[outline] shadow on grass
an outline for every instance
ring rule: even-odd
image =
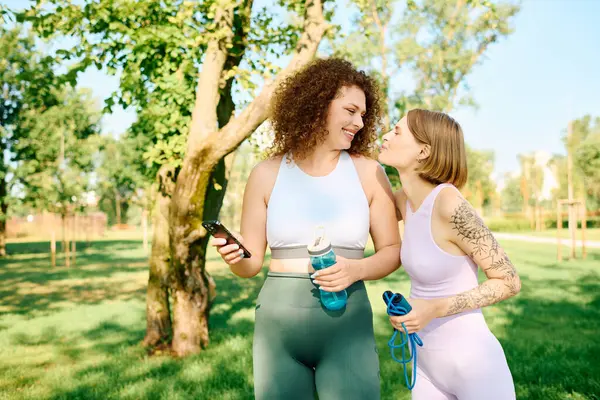
[[[0,260],[0,280],[4,283],[0,292],[0,306],[4,312],[23,315],[32,313],[39,314],[50,310],[59,310],[69,303],[86,304],[97,304],[109,298],[116,298],[124,300],[140,296],[145,292],[145,282],[143,278],[139,283],[127,281],[127,276],[122,276],[115,281],[114,277],[118,274],[142,273],[148,270],[147,258],[140,249],[140,243],[135,241],[108,241],[93,243],[89,250],[79,251],[77,255],[77,264],[69,268],[61,267],[51,268],[49,254],[40,256],[34,252],[39,248],[39,243],[13,243],[8,245],[21,252],[22,257],[12,256]]]
[[[252,279],[241,279],[226,271],[214,273],[219,290],[214,311],[211,316],[211,342],[209,348],[197,355],[180,359],[163,356],[149,357],[140,343],[145,333],[144,315],[140,312],[133,321],[127,323],[105,320],[90,329],[66,333],[55,327],[45,328],[34,335],[24,331],[10,336],[10,345],[32,349],[48,347],[52,348],[52,360],[34,366],[23,364],[23,370],[10,383],[20,388],[35,385],[39,390],[42,386],[48,399],[115,399],[119,398],[168,399],[253,399],[251,350],[252,346],[253,321],[244,316],[236,317],[236,313],[253,313],[256,298],[264,277],[264,272]],[[65,372],[60,379],[46,379],[46,374],[54,369]],[[0,373],[10,372],[1,368]],[[28,398],[25,390],[22,398]]]
[[[141,309],[133,313],[124,308],[125,318],[118,321],[107,318],[98,324],[75,331],[64,332],[59,327],[49,327],[36,334],[26,331],[6,334],[9,327],[0,326],[0,338],[9,336],[7,347],[26,348],[24,352],[16,354],[13,363],[18,363],[17,368],[0,366],[0,376],[10,376],[3,381],[0,377],[0,389],[17,393],[14,398],[83,399],[252,399],[252,355],[253,313],[257,297],[267,272],[264,268],[256,278],[240,279],[224,268],[211,271],[217,283],[217,296],[210,320],[211,340],[210,347],[197,355],[181,359],[159,356],[149,357],[140,344],[145,332],[145,318]],[[589,272],[576,279],[534,280],[523,277],[523,292],[516,298],[495,306],[502,310],[508,320],[502,327],[504,334],[500,336],[517,387],[517,398],[532,399],[562,399],[578,393],[581,398],[596,399],[600,389],[600,349],[597,335],[600,330],[600,274]],[[66,271],[41,270],[23,261],[21,268],[0,264],[0,279],[39,283],[73,279],[71,273],[80,278],[98,278],[99,286],[83,285],[63,294],[66,300],[79,302],[78,298],[89,298],[96,289],[105,293],[105,297],[89,300],[98,307],[113,307],[102,303],[122,295],[119,287],[109,290],[111,276],[116,272],[130,273],[145,270],[146,266],[132,267],[106,261],[117,259],[139,245],[132,241],[119,241],[124,247],[118,252],[106,247],[107,255],[90,253],[96,264]],[[405,388],[402,367],[391,359],[387,343],[392,333],[385,315],[375,314],[375,327],[381,370],[382,399],[410,399],[410,392]],[[381,291],[408,284],[405,272],[397,272],[379,282],[369,283],[377,297],[370,297],[373,304],[381,301]],[[17,303],[18,312],[26,314],[36,308],[43,308],[60,299],[42,299],[51,295],[31,294],[39,297]],[[534,296],[537,289],[550,286],[556,291],[556,302]],[[49,355],[33,364],[31,360],[17,356],[45,350]],[[124,295],[143,303],[145,294],[143,289]],[[14,294],[9,286],[1,288],[0,303]],[[556,267],[545,258],[545,265],[536,258],[530,261],[548,269]],[[564,269],[577,268],[576,264],[563,264]],[[45,394],[36,396],[32,390],[38,390]],[[584,300],[564,301],[565,297]]]
[[[142,246],[142,240],[102,240],[100,241],[90,241],[92,242],[80,241],[76,241],[76,248],[78,252],[92,250],[102,252],[111,252],[130,249],[134,247],[138,248]],[[6,247],[8,255],[13,255],[42,254],[50,252],[50,241],[39,241],[37,242],[26,242],[8,243]],[[56,241],[57,253],[62,253],[62,241]]]
[[[596,273],[589,273],[573,282],[554,283],[551,287],[556,288],[556,301],[537,298],[524,291],[514,300],[515,310],[507,314],[511,321],[505,328],[506,335],[500,340],[504,348],[517,387],[517,398],[538,399],[563,399],[576,393],[590,399],[600,399],[600,342],[598,336],[600,329],[600,276]],[[573,302],[561,300],[563,290],[579,293],[583,299],[591,299],[591,301]],[[526,279],[523,283],[524,288],[533,283]],[[542,282],[537,285],[547,284]]]
[[[505,311],[508,323],[502,326],[503,334],[499,336],[513,376],[518,399],[545,400],[556,400],[570,398],[600,400],[600,342],[597,337],[600,332],[600,275],[596,273],[589,273],[573,281],[552,281],[551,286],[556,289],[556,301],[536,297],[527,293],[535,293],[535,286],[550,285],[547,281],[533,281],[526,278],[522,278],[524,291],[515,298],[495,306]],[[389,325],[386,315],[376,316],[376,337],[380,353],[382,388],[382,398],[410,398],[410,394],[405,387],[402,366],[391,359],[387,343],[392,333],[391,329],[380,329]],[[573,302],[562,300],[566,292],[576,293],[582,298],[590,301]],[[493,325],[493,321],[488,316],[488,324]]]

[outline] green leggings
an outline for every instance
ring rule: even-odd
[[[319,299],[319,291],[307,274],[269,272],[256,304],[253,350],[254,382],[256,400],[273,400],[277,399],[302,400],[314,399],[317,393],[320,400],[341,399],[363,399],[376,400],[380,398],[379,363],[374,336],[371,305],[363,282],[359,281],[347,288],[348,302],[345,309],[331,312],[323,308]]]

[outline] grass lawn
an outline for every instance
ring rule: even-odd
[[[77,266],[49,268],[48,243],[9,243],[10,256],[0,263],[0,399],[252,399],[252,368],[251,351],[254,303],[266,272],[248,280],[234,277],[212,252],[209,257],[209,267],[218,283],[218,296],[211,317],[211,346],[201,354],[181,360],[159,355],[150,357],[140,345],[145,329],[145,288],[147,276],[146,260],[139,240],[103,240],[78,253]],[[513,374],[519,399],[600,399],[600,252],[592,249],[586,261],[575,260],[556,264],[555,249],[552,245],[502,241],[523,279],[523,291],[518,297],[484,310],[488,323],[503,345]],[[380,358],[383,399],[410,399],[410,394],[404,385],[401,366],[392,361],[386,344],[391,334],[381,296],[386,288],[408,293],[409,283],[405,272],[397,272],[383,281],[367,283],[375,314],[375,325]]]

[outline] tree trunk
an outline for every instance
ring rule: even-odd
[[[237,11],[220,9],[216,19],[221,26],[230,26],[230,35],[209,42],[207,54],[199,81],[197,94],[188,141],[188,150],[179,174],[171,206],[170,221],[174,308],[173,313],[174,329],[172,346],[175,353],[181,356],[198,352],[209,343],[208,322],[211,304],[216,294],[216,284],[205,269],[205,259],[208,237],[201,225],[203,219],[216,219],[219,214],[227,184],[227,172],[223,158],[230,150],[220,155],[211,145],[217,138],[218,128],[227,124],[233,114],[235,105],[231,94],[233,79],[228,79],[224,88],[219,89],[216,83],[224,70],[230,70],[241,62],[246,46],[245,40],[249,29],[252,0],[246,0]]]
[[[67,238],[67,215],[63,214],[62,215],[62,243],[65,261],[65,265],[68,269],[70,266],[70,255],[69,242]]]
[[[55,232],[56,231],[52,230],[51,237],[51,265],[54,269],[56,266],[56,247]]]
[[[76,228],[77,224],[77,216],[75,213],[74,215],[71,219],[72,230],[71,241],[71,247],[72,265],[76,265],[76,250],[77,232]]]
[[[148,239],[149,234],[148,229],[148,211],[147,206],[148,205],[144,204],[142,212],[142,220],[143,242],[143,250],[145,254],[147,253],[148,249],[149,240]]]
[[[178,202],[171,205],[171,250],[173,255],[172,264],[174,275],[173,295],[174,299],[173,322],[173,351],[180,356],[196,353],[209,344],[208,323],[210,306],[215,295],[216,284],[205,268],[205,258],[208,235],[199,236],[199,228],[203,219],[216,219],[219,213],[226,187],[226,170],[224,160],[220,160],[215,169],[211,171],[196,158],[185,163],[176,181],[188,183],[184,186],[196,189],[192,196],[176,196]],[[184,214],[176,211],[195,209],[196,207],[202,210],[194,215]],[[209,190],[209,185],[214,190]],[[188,235],[182,236],[187,231]],[[187,230],[192,227],[196,229]]]
[[[2,177],[0,180],[0,257],[5,257],[7,253],[6,252],[6,229],[8,216],[7,213],[8,209],[7,198],[7,187],[6,178]]]
[[[121,225],[122,221],[121,216],[121,198],[120,194],[117,189],[116,191],[115,189],[115,205],[116,219],[116,223],[117,225]]]
[[[157,176],[158,183],[154,217],[154,231],[152,243],[152,251],[150,259],[150,267],[147,294],[147,326],[146,335],[143,341],[144,346],[153,346],[162,342],[167,344],[172,330],[168,291],[169,283],[169,265],[170,261],[169,252],[169,226],[168,222],[170,201],[174,183],[174,169],[163,165]]]

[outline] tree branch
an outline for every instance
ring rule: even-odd
[[[214,145],[214,155],[217,160],[232,151],[261,124],[268,118],[268,105],[275,86],[283,79],[309,62],[314,56],[328,26],[323,15],[322,0],[305,0],[306,12],[303,27],[303,33],[297,45],[294,56],[286,68],[278,74],[273,82],[267,83],[259,95],[244,109],[240,115],[232,120],[217,133],[216,129],[210,136],[209,142]]]
[[[226,7],[227,0],[221,0],[222,6],[218,7],[215,14],[216,32],[227,32],[212,38],[208,44],[205,57],[199,77],[195,102],[189,134],[187,151],[191,152],[203,142],[210,133],[218,130],[217,106],[219,102],[219,84],[228,54],[228,47],[232,43],[234,35],[233,24],[234,8],[230,5]]]
[[[467,66],[461,71],[459,73],[458,77],[455,81],[454,87],[452,91],[449,104],[449,108],[453,105],[457,95],[458,90],[458,86],[465,76],[470,71],[477,61],[483,54],[487,49],[490,44],[494,43],[498,39],[495,33],[490,38],[486,39],[478,46],[478,50],[473,54]],[[449,109],[444,111],[449,113],[451,110]]]
[[[381,67],[382,79],[385,92],[387,97],[388,90],[387,59],[387,50],[385,38],[387,27],[389,22],[389,18],[384,24],[379,16],[379,14],[375,0],[370,1],[372,15],[376,25],[379,31],[380,41],[380,53],[382,65]],[[384,119],[383,123],[387,130],[390,124],[388,108],[386,100],[386,105],[384,111]]]

